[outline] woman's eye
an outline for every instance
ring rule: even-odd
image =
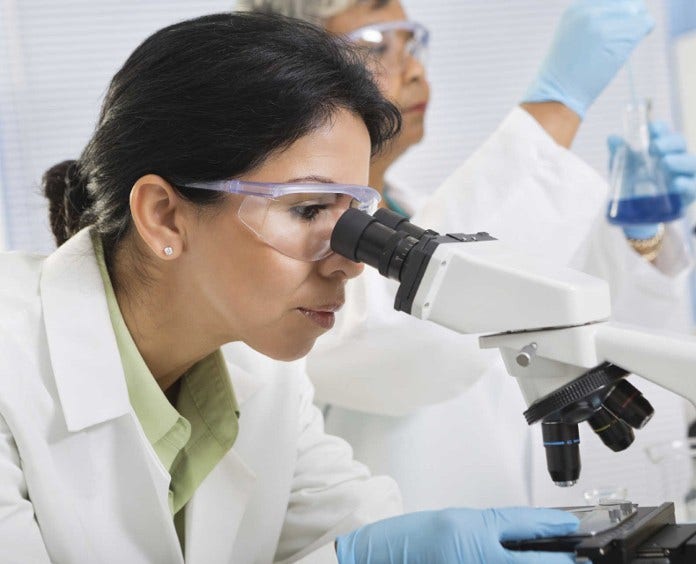
[[[319,213],[327,208],[327,206],[322,204],[314,204],[310,205],[301,205],[293,206],[290,211],[295,215],[302,220],[307,221],[311,221],[315,219],[319,214]]]
[[[368,48],[369,53],[373,56],[380,57],[384,56],[388,52],[388,47],[386,43],[382,43],[375,45]]]
[[[388,50],[388,45],[384,42],[366,42],[358,45],[361,50],[362,50],[370,56],[375,57],[381,57],[385,55]]]

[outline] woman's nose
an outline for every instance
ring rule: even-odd
[[[340,277],[344,279],[349,279],[358,276],[364,269],[364,264],[355,262],[333,251],[331,254],[318,262],[318,267],[321,274],[327,277]]]
[[[404,82],[409,82],[421,80],[425,81],[426,79],[425,63],[418,58],[410,54],[406,54],[403,69]]]

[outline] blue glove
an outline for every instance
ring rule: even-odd
[[[643,0],[576,0],[562,15],[549,51],[536,77],[525,94],[523,102],[557,101],[562,103],[581,117],[622,67],[635,47],[654,27],[654,21],[646,10]]]
[[[650,127],[650,141],[649,152],[657,161],[657,167],[664,180],[667,191],[680,196],[682,213],[696,200],[696,156],[686,152],[686,143],[684,138],[680,133],[674,132],[665,122],[651,122]],[[626,236],[633,239],[650,239],[657,233],[659,224],[643,224],[623,227]],[[610,169],[617,150],[626,143],[621,137],[612,135],[607,139],[610,156]]]
[[[489,564],[570,564],[575,561],[572,555],[561,553],[506,550],[501,546],[500,541],[527,539],[571,534],[577,529],[578,519],[572,514],[557,510],[526,508],[512,508],[476,510],[472,509],[450,509],[412,513],[384,520],[361,528],[337,539],[337,554],[340,564],[437,564],[444,563]]]

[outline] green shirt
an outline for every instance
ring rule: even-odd
[[[220,349],[200,361],[182,376],[175,409],[161,390],[138,350],[122,317],[104,260],[103,247],[97,236],[93,236],[93,244],[103,280],[110,317],[122,362],[130,402],[147,438],[162,464],[170,474],[169,503],[173,514],[177,514],[185,505],[203,480],[231,448],[237,436],[239,411],[225,362]],[[177,517],[177,532],[183,541],[183,511]]]

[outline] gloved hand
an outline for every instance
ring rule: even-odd
[[[654,21],[648,13],[642,0],[576,0],[563,14],[558,25],[550,48],[536,77],[525,94],[523,102],[557,101],[562,103],[583,118],[586,111],[625,63],[634,48],[654,27]]]
[[[561,553],[505,550],[499,541],[525,539],[571,534],[577,529],[578,519],[571,514],[556,509],[512,508],[476,510],[472,509],[448,509],[407,514],[370,524],[337,539],[337,554],[340,564],[461,564],[569,564],[575,561],[572,555]]]
[[[657,167],[665,182],[667,191],[680,196],[682,213],[696,200],[696,155],[686,152],[686,141],[680,133],[674,131],[664,122],[655,121],[649,124],[650,134],[649,153],[657,159]],[[625,235],[632,239],[649,239],[656,235],[660,224],[643,224],[623,227]],[[610,155],[610,168],[618,149],[625,145],[625,141],[619,136],[612,135],[607,139]],[[629,169],[626,174],[631,174]]]

